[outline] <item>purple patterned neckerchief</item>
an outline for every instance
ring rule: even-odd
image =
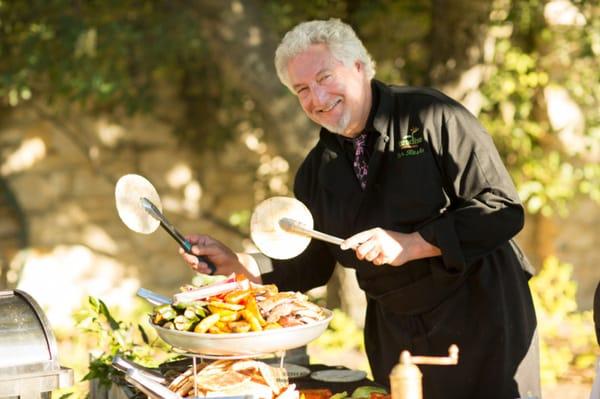
[[[366,186],[368,169],[368,165],[366,161],[366,156],[365,152],[366,146],[367,133],[363,132],[357,137],[353,141],[354,148],[355,154],[353,165],[355,173],[360,184],[362,189],[364,190]]]

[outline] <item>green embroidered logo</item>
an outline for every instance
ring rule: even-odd
[[[400,151],[396,154],[398,158],[409,156],[416,156],[421,154],[425,152],[422,144],[424,140],[422,136],[420,137],[417,135],[420,133],[420,129],[417,127],[411,127],[406,135],[399,140],[398,145]]]

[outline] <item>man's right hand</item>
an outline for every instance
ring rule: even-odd
[[[178,249],[185,262],[194,270],[200,273],[210,274],[210,270],[205,262],[201,261],[194,255],[205,256],[216,266],[216,270],[214,274],[229,275],[232,273],[243,274],[251,281],[258,283],[262,281],[258,267],[254,259],[250,255],[244,254],[237,254],[218,240],[206,235],[190,235],[185,238],[192,244],[191,250],[192,254],[188,254],[182,248]]]

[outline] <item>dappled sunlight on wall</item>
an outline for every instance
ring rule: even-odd
[[[184,194],[183,205],[188,215],[194,217],[199,215],[200,207],[200,201],[203,192],[200,183],[197,181],[192,181],[185,185]]]
[[[248,149],[258,154],[262,154],[266,152],[268,146],[264,142],[260,140],[260,137],[263,133],[262,129],[254,129],[241,135],[241,140],[245,145]]]
[[[84,230],[82,236],[82,242],[91,248],[96,250],[100,252],[112,255],[116,255],[118,251],[118,246],[114,239],[105,231],[105,229],[95,225],[89,225],[84,227]]]
[[[97,135],[101,142],[105,145],[109,147],[114,147],[123,139],[126,134],[125,130],[122,126],[102,120],[97,123]]]
[[[11,154],[10,153],[0,167],[0,175],[5,176],[31,168],[33,165],[46,157],[46,145],[40,137],[32,137],[30,138],[24,139],[18,149]]]
[[[586,134],[585,118],[582,110],[574,100],[567,90],[561,87],[555,86],[549,86],[544,89],[544,96],[546,100],[549,121],[552,127],[558,134],[558,138],[562,142],[564,150],[570,155],[579,154],[588,159],[593,160],[597,160],[600,155],[600,145],[597,141],[597,137]]]
[[[547,3],[544,7],[544,17],[549,25],[576,26],[582,26],[586,24],[586,18],[572,2],[568,0],[554,0]]]
[[[166,174],[166,180],[170,187],[178,189],[184,186],[189,183],[192,178],[192,171],[188,164],[178,163],[171,168]]]
[[[191,168],[188,164],[178,163],[167,172],[165,178],[168,185],[172,188],[178,190],[182,190],[182,195],[161,195],[161,199],[163,203],[164,208],[169,211],[175,213],[183,213],[185,216],[193,218],[198,217],[200,213],[200,202],[203,192],[202,188],[199,182],[193,178],[193,173]]]
[[[20,263],[20,276],[17,288],[26,292],[33,296],[43,309],[53,328],[74,328],[74,322],[72,318],[73,311],[79,308],[87,296],[92,296],[100,298],[110,306],[116,306],[126,313],[133,310],[134,306],[133,299],[139,285],[138,279],[125,273],[121,264],[113,259],[97,254],[87,247],[79,245],[72,246],[60,245],[47,252],[35,249],[23,252],[16,257],[14,261]]]

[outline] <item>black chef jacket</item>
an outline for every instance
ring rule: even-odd
[[[536,319],[528,284],[530,266],[511,239],[523,227],[524,213],[513,184],[490,137],[474,117],[462,105],[433,89],[388,86],[374,80],[371,85],[377,99],[371,114],[376,137],[369,162],[367,187],[362,190],[341,142],[335,134],[321,128],[320,139],[299,168],[294,185],[295,196],[311,210],[316,229],[343,238],[374,227],[405,233],[419,232],[425,240],[441,249],[441,256],[415,260],[399,267],[379,266],[357,259],[354,252],[314,239],[300,256],[287,260],[258,261],[264,283],[276,283],[281,289],[304,291],[327,283],[336,263],[356,270],[357,280],[367,297],[365,328],[366,351],[375,380],[389,386],[389,374],[404,349],[416,355],[446,356],[450,344],[457,344],[460,350],[458,366],[422,366],[424,399],[513,398],[539,395],[539,372],[536,335]]]

